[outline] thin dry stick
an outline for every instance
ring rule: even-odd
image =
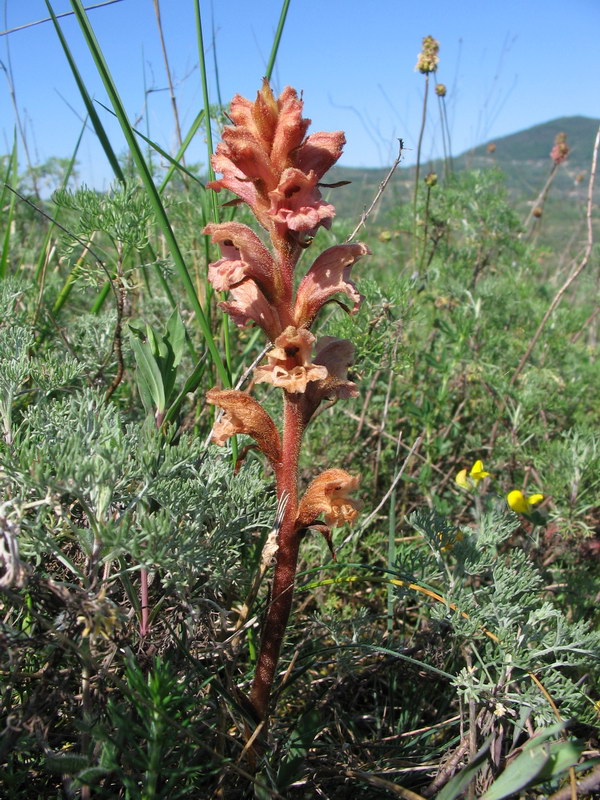
[[[52,17],[47,17],[27,23],[8,29],[0,31],[0,36],[2,36],[52,21]],[[84,7],[84,11],[88,11],[119,2],[124,0],[105,0],[102,2]],[[64,12],[55,14],[56,18],[60,18],[73,15],[73,11]]]
[[[591,797],[596,796],[591,794],[587,795],[600,787],[600,765],[597,765],[592,772],[579,780],[576,784],[576,790],[580,791],[582,795]],[[572,786],[568,786],[561,789],[550,796],[548,800],[569,800],[573,797],[572,792]]]
[[[377,506],[355,531],[351,532],[336,549],[336,554],[350,541],[366,529],[385,504],[399,481],[406,467],[414,453],[418,450],[422,441],[422,437],[418,436],[411,448],[402,465],[385,495]]]
[[[170,98],[176,129],[178,147],[181,148],[182,144],[182,135],[177,104],[167,51],[163,31],[159,0],[153,0],[155,13],[159,34],[167,78]],[[181,162],[185,165],[185,158],[182,154]]]
[[[588,237],[584,255],[578,266],[572,272],[555,296],[540,323],[537,330],[531,340],[528,347],[512,377],[509,385],[513,386],[528,360],[549,318],[562,299],[565,293],[586,266],[590,257],[593,245],[593,229],[592,220],[593,192],[597,163],[598,150],[600,146],[600,127],[595,138],[590,178],[588,189],[588,195],[586,215]]]
[[[592,219],[593,193],[597,163],[598,151],[600,147],[600,127],[596,136],[594,145],[591,170],[588,189],[586,216],[587,228],[587,241],[585,250],[581,260],[558,291],[549,306],[530,342],[509,383],[509,388],[513,387],[529,359],[534,348],[551,315],[559,304],[568,289],[588,264],[593,245],[593,230]],[[501,416],[506,406],[507,399],[505,395],[502,401],[492,432],[490,442],[490,450],[494,445]]]
[[[552,167],[546,183],[538,196],[534,202],[527,218],[524,224],[524,229],[527,229],[534,215],[536,208],[541,208],[543,205],[548,192],[556,174],[559,164],[555,162]]]
[[[600,307],[596,307],[592,313],[587,319],[579,330],[572,336],[570,340],[572,344],[576,343],[583,333],[592,323],[600,313]]]
[[[403,155],[404,143],[402,139],[399,139],[399,151],[397,157],[385,178],[380,184],[378,190],[373,199],[368,209],[364,211],[359,222],[351,234],[347,237],[346,242],[347,243],[351,242],[356,236],[362,227],[365,225],[366,221],[374,209],[394,173],[399,165]]]
[[[423,137],[426,122],[429,80],[429,72],[425,72],[425,86],[421,125],[417,148],[417,153],[415,173],[415,183],[413,203],[413,210],[414,222],[416,226],[417,207],[420,167],[420,160]]]
[[[357,770],[347,769],[342,773],[351,778],[354,778],[370,785],[387,790],[397,797],[403,798],[406,800],[426,800],[423,796],[416,793],[411,790],[372,774]]]

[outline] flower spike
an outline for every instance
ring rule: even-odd
[[[294,89],[287,86],[276,100],[266,79],[254,103],[238,95],[231,102],[229,116],[234,125],[225,128],[212,160],[214,171],[222,174],[222,178],[210,182],[208,186],[218,192],[223,188],[233,191],[241,200],[249,205],[261,225],[281,238],[297,241],[299,236],[312,236],[319,226],[329,227],[335,212],[334,206],[323,201],[317,183],[340,156],[346,139],[341,131],[330,133],[318,132],[305,139],[310,120],[302,117],[303,103]]]

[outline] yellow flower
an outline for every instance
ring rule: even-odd
[[[437,532],[436,535],[440,545],[440,552],[445,553],[450,552],[455,544],[463,539],[464,535],[462,531],[458,530],[454,535],[450,535],[450,537],[442,532]]]
[[[472,467],[468,474],[466,468],[458,472],[456,476],[455,481],[460,487],[468,490],[478,485],[479,481],[486,477],[490,476],[490,473],[483,470],[483,464],[481,460],[477,460]]]
[[[531,514],[533,510],[533,506],[545,499],[543,495],[538,493],[528,497],[519,490],[512,490],[507,496],[507,502],[510,508],[517,513],[527,515]]]
[[[108,640],[118,623],[118,618],[116,606],[110,600],[106,598],[106,588],[103,587],[95,598],[85,599],[82,602],[82,609],[83,613],[77,617],[77,623],[84,626],[82,633],[83,637],[89,637],[93,639],[100,636]]]

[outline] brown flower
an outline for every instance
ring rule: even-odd
[[[254,280],[247,278],[229,289],[232,301],[218,303],[219,307],[231,316],[238,327],[243,327],[250,321],[256,322],[265,332],[271,341],[275,340],[281,332],[283,327],[276,309],[262,291]]]
[[[564,162],[568,157],[570,150],[567,141],[566,133],[561,132],[556,135],[554,145],[551,151],[550,156],[554,163],[558,165]]]
[[[289,393],[302,393],[306,391],[308,383],[324,379],[328,376],[327,367],[316,365],[310,361],[312,348],[315,338],[308,330],[288,326],[275,341],[275,347],[267,354],[269,364],[257,368],[254,373],[255,383],[265,382],[282,388]]]
[[[269,296],[273,297],[275,293],[274,281],[275,267],[272,255],[254,232],[247,225],[232,221],[218,224],[210,223],[204,228],[203,233],[211,236],[211,242],[219,244],[222,258],[208,265],[208,278],[216,291],[227,291],[247,277],[254,279]]]
[[[328,227],[335,212],[333,206],[323,201],[318,186],[318,181],[340,156],[345,139],[342,132],[317,132],[305,139],[310,120],[302,117],[303,102],[292,87],[286,87],[276,100],[266,79],[254,103],[238,95],[232,99],[229,116],[234,124],[225,128],[212,160],[213,169],[223,176],[207,185],[214,190],[228,189],[249,205],[260,223],[269,230],[276,225],[295,234],[312,235],[320,225]]]
[[[319,255],[298,287],[294,312],[295,322],[298,327],[310,326],[321,307],[334,295],[339,292],[345,293],[354,303],[351,313],[356,313],[359,309],[362,297],[349,277],[353,265],[363,256],[371,252],[367,246],[361,243],[332,246]]]
[[[349,340],[332,337],[323,337],[316,342],[314,364],[325,366],[328,374],[326,378],[312,383],[308,386],[302,400],[302,407],[304,423],[308,422],[324,399],[340,399],[358,396],[358,390],[356,384],[348,380],[348,368],[354,363],[354,345]]]
[[[359,479],[340,469],[330,469],[322,473],[313,480],[307,489],[299,505],[296,525],[298,529],[309,527],[321,517],[325,518],[325,523],[331,527],[339,527],[347,522],[352,523],[356,518],[360,506],[359,502],[348,497],[348,494],[358,487]]]
[[[311,171],[307,174],[296,168],[289,168],[283,172],[277,188],[268,193],[271,204],[268,212],[275,222],[292,231],[310,236],[314,236],[319,226],[330,228],[332,219],[335,215],[335,207],[321,200],[321,194],[317,187],[318,178],[316,172]]]
[[[281,446],[279,433],[272,419],[262,406],[253,398],[243,392],[231,389],[223,390],[213,388],[206,393],[206,401],[223,409],[225,413],[221,420],[214,424],[211,440],[219,446],[223,446],[228,438],[237,434],[247,434],[255,440],[259,448],[267,457],[274,467],[281,459]]]

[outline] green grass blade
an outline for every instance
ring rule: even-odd
[[[112,146],[84,83],[63,33],[51,4],[50,0],[45,0],[48,11],[51,16],[55,29],[79,90],[94,129],[115,176],[121,183],[125,183],[125,177]]]
[[[10,244],[11,231],[16,197],[14,193],[11,193],[7,212],[4,216],[5,226],[6,224],[2,245],[2,250],[0,256],[0,279],[6,278],[6,274]],[[6,201],[6,184],[17,186],[18,178],[17,132],[15,128],[14,135],[13,146],[6,173],[4,177],[0,207],[3,209]]]
[[[181,165],[179,163],[201,125],[205,115],[204,108],[198,114],[192,124],[179,149],[174,158],[174,162],[168,170],[159,187],[159,192],[162,193],[169,182],[176,168]]]
[[[270,80],[276,59],[289,7],[291,0],[284,0],[273,44],[266,71],[266,77]]]
[[[199,0],[195,1],[195,13],[198,49],[204,107],[204,117],[207,147],[207,166],[209,179],[213,181],[215,176],[211,160],[213,148],[210,109],[205,54],[203,41],[202,24]],[[225,349],[225,355],[227,370],[230,376],[232,371],[231,362],[231,343],[229,325],[227,314],[223,314],[221,319]],[[219,212],[215,193],[211,191],[209,197],[212,221],[219,223]],[[232,437],[232,454],[234,463],[237,459],[237,446],[236,437]],[[211,302],[212,288],[208,282],[207,287],[207,302]]]
[[[158,224],[165,238],[174,261],[175,267],[184,286],[189,301],[195,314],[200,329],[204,337],[212,360],[224,386],[231,386],[230,377],[215,343],[210,326],[199,302],[192,280],[158,192],[144,158],[105,60],[80,0],[71,0],[71,5],[118,119],[140,177],[146,191]]]
[[[61,184],[61,190],[66,189],[76,163],[76,159],[78,152],[88,121],[88,116],[85,118],[72,155]],[[55,226],[52,222],[47,231],[40,253],[36,267],[35,274],[35,281],[38,281],[43,271],[47,256],[49,244],[53,234]]]
[[[204,190],[204,184],[190,171],[180,163],[183,145],[175,158],[171,156],[155,142],[136,128],[132,128],[133,132],[164,158],[170,162],[173,170],[178,169],[189,177],[198,184]],[[115,112],[99,101],[97,101],[99,105],[111,114],[116,117]],[[204,113],[202,110],[199,115],[202,120]],[[160,194],[162,190],[162,183],[158,190]]]
[[[195,1],[195,13],[197,37],[198,51],[204,107],[204,114],[207,149],[207,169],[210,182],[214,180],[215,174],[212,166],[211,159],[213,152],[213,145],[210,112],[210,107],[207,78],[205,55],[203,40],[202,25],[199,0]],[[212,222],[219,223],[219,216],[216,197],[213,191],[210,196]]]

